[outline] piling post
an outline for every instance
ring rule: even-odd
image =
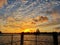
[[[53,37],[54,45],[58,45],[58,33],[57,32],[53,32]]]
[[[20,45],[23,45],[24,39],[24,32],[21,33],[21,37],[20,40],[21,38]]]
[[[11,36],[11,45],[13,45],[13,33]]]

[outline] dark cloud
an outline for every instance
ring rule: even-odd
[[[56,27],[55,29],[60,29],[60,27]]]
[[[35,22],[31,22],[31,24],[37,24]]]
[[[44,16],[38,16],[38,17],[33,19],[34,22],[47,22],[48,21],[48,17]]]

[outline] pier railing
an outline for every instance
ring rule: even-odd
[[[59,45],[60,44],[59,40],[60,41],[60,39],[58,38],[60,38],[59,35],[60,37],[60,33],[54,32],[50,33],[46,33],[40,32],[42,33],[37,32],[31,33],[27,32],[29,33],[14,33],[16,34],[12,33],[1,33],[0,36],[0,45]]]

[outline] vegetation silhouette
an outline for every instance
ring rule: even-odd
[[[0,35],[2,33],[0,30]]]

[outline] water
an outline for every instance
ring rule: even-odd
[[[53,39],[52,35],[37,35],[39,36],[33,35],[24,35],[24,38],[23,45],[53,45]],[[21,37],[21,35],[19,34],[13,34],[13,41],[12,39],[12,35],[10,34],[2,34],[4,35],[0,35],[0,45],[11,45],[11,40],[13,43],[13,45],[20,45]],[[58,40],[60,43],[60,37],[59,35]],[[59,45],[60,45],[60,44],[59,43]]]

